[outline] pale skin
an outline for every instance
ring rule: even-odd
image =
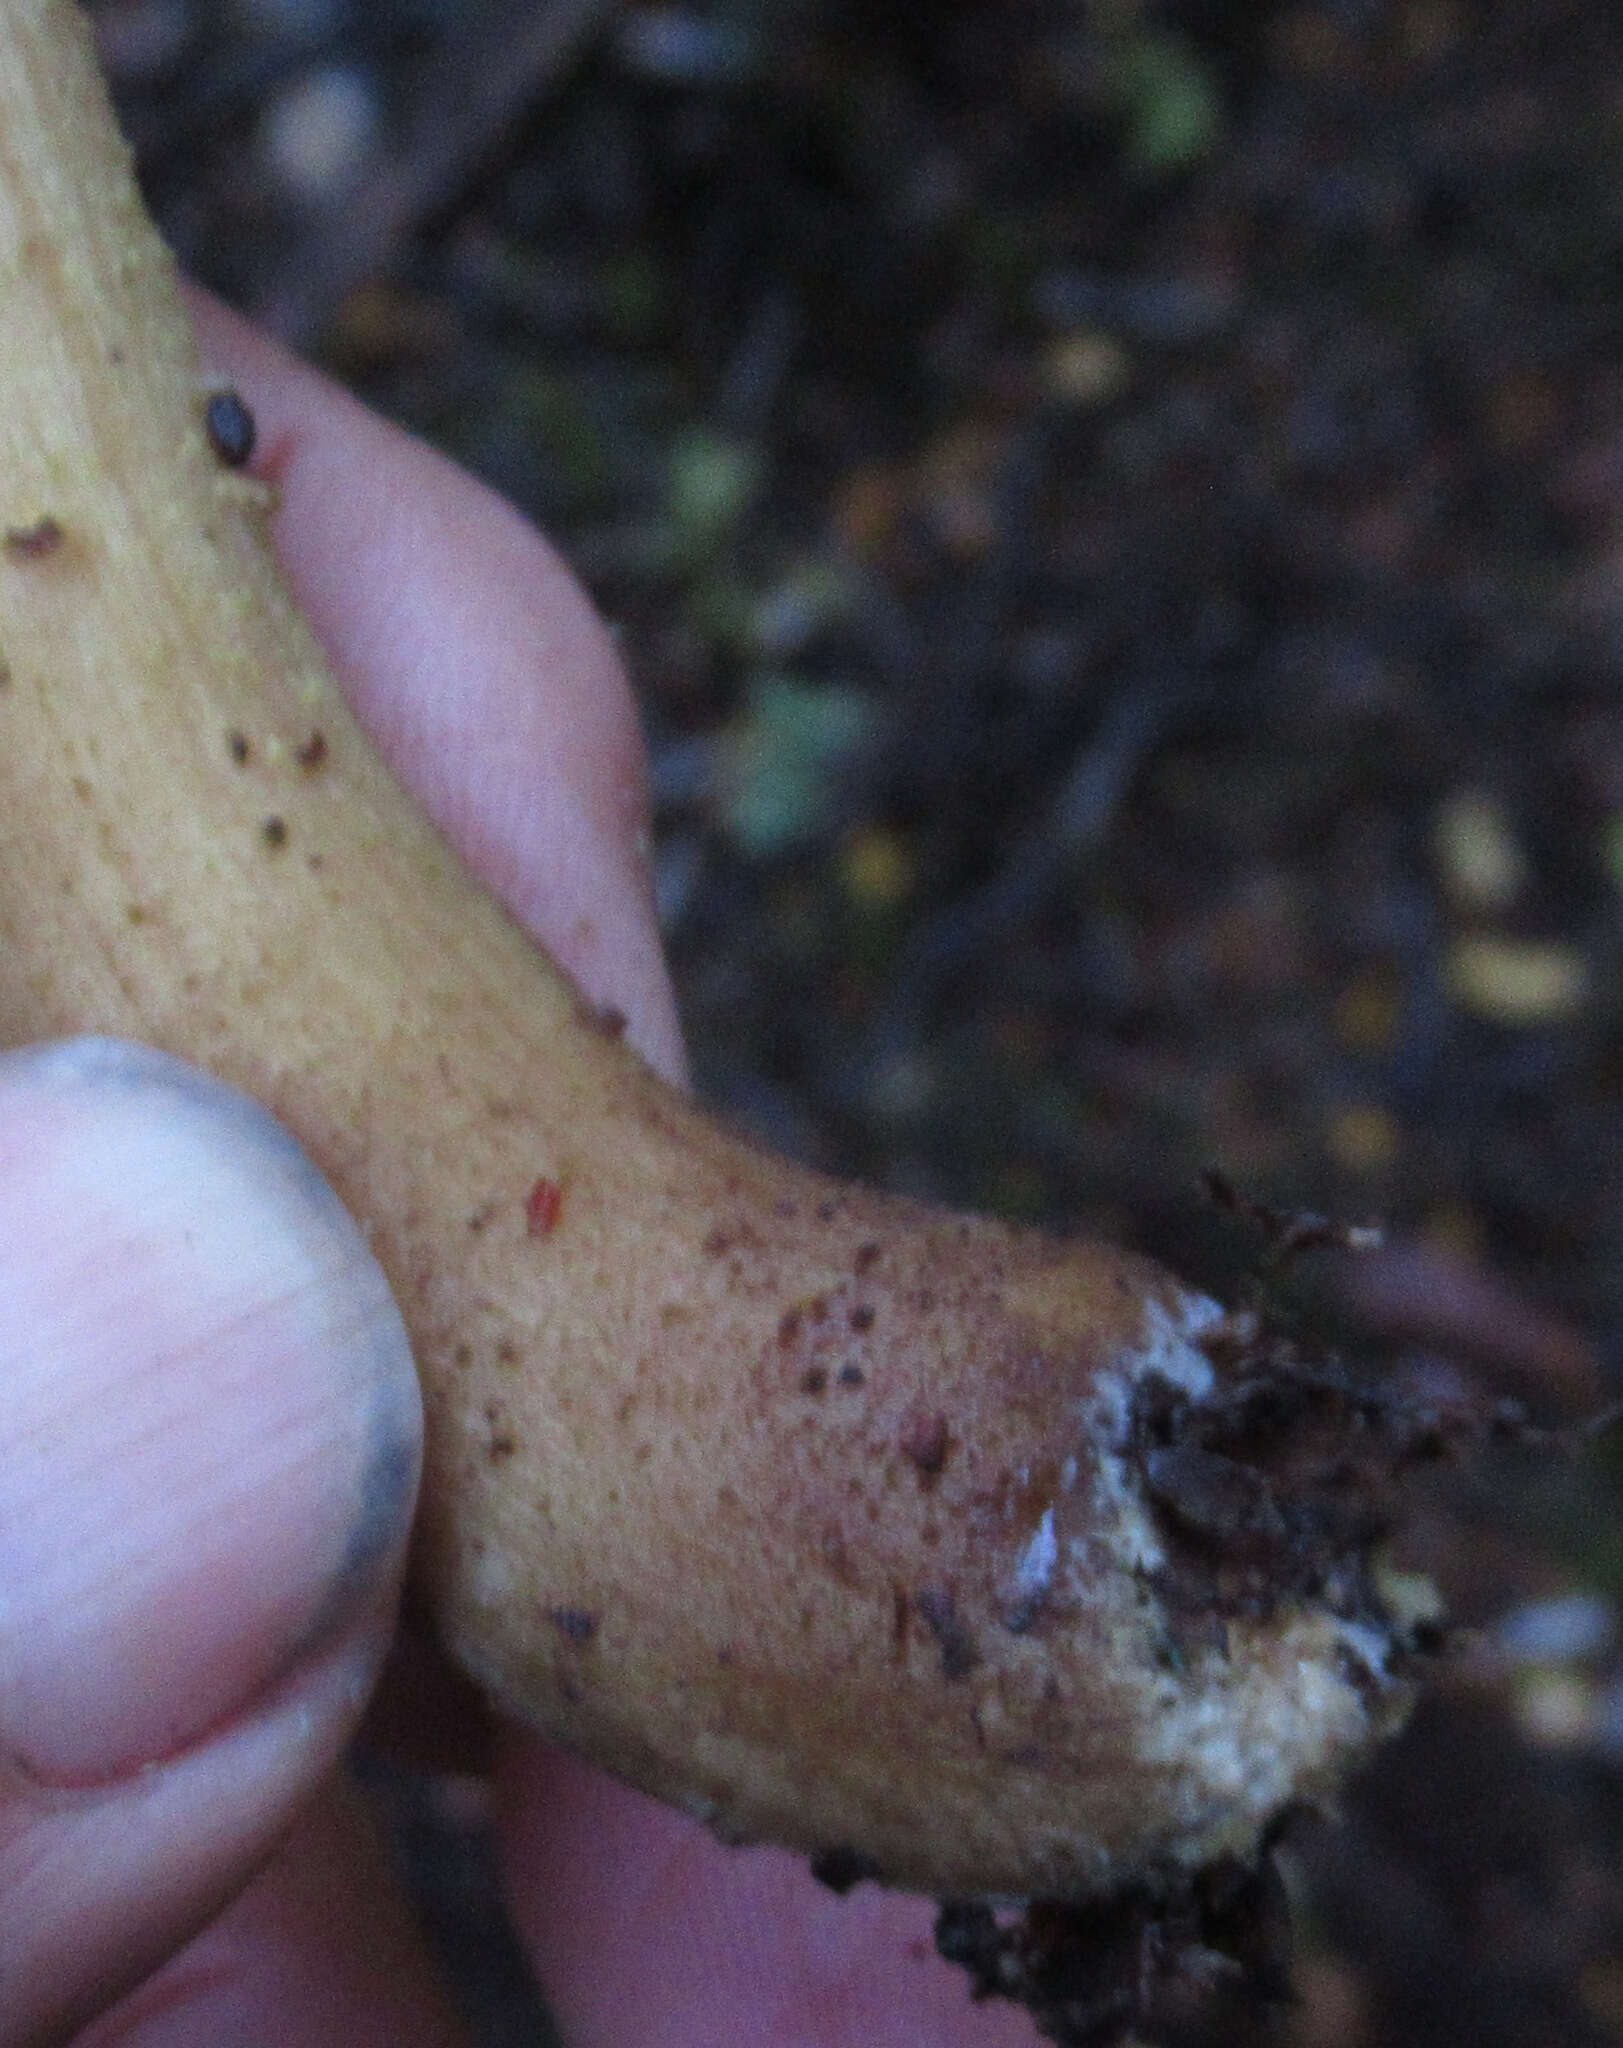
[[[207,364],[248,399],[260,428],[255,467],[281,494],[274,538],[294,585],[361,716],[393,767],[468,859],[596,1000],[624,1011],[635,1044],[666,1075],[682,1076],[681,1042],[650,904],[640,737],[623,671],[605,629],[555,553],[509,509],[214,306],[194,305]],[[738,2041],[993,2048],[1034,2038],[1023,2015],[969,2003],[962,1977],[932,1956],[929,1903],[863,1889],[844,1901],[821,1889],[795,1855],[724,1849],[699,1827],[516,1730],[496,1738],[496,1800],[514,1917],[572,2043]],[[187,1868],[171,1909],[151,1907],[138,1935],[107,1937],[149,1973],[79,2037],[94,2043],[397,2044],[425,2048],[459,2038],[370,1834],[330,1763],[359,1703],[312,1682],[304,1784],[264,1790],[267,1841],[290,1808],[298,1816],[256,1875],[252,1826],[210,1839],[212,1805],[202,1800],[173,1837],[154,1836],[142,1894],[161,1898],[168,1871]],[[47,1824],[0,1785],[0,1902],[9,1891],[3,1843]],[[374,1638],[387,1619],[374,1605],[355,1627]],[[230,1728],[211,1730],[205,1749],[229,1746]]]

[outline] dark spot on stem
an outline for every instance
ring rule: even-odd
[[[940,1652],[943,1677],[950,1682],[962,1681],[979,1664],[980,1658],[969,1630],[958,1614],[952,1594],[943,1587],[919,1589],[913,1596],[912,1606],[933,1636]]]
[[[515,1435],[499,1404],[492,1403],[486,1405],[485,1416],[490,1433],[486,1455],[491,1463],[499,1463],[514,1455],[518,1447]]]
[[[248,737],[240,729],[231,729],[226,736],[226,746],[231,761],[238,766],[246,766],[251,754],[251,746]]]
[[[4,552],[8,559],[19,562],[32,562],[47,559],[58,551],[65,538],[64,529],[54,516],[44,515],[26,527],[6,527],[3,539]]]
[[[328,744],[325,734],[317,728],[311,732],[304,742],[294,749],[294,759],[300,767],[308,772],[313,772],[324,764],[328,755]]]
[[[926,1485],[938,1477],[946,1463],[950,1444],[948,1424],[945,1415],[939,1412],[932,1413],[914,1410],[904,1420],[898,1444],[902,1454],[915,1466]]]
[[[271,816],[264,820],[261,827],[261,835],[263,842],[267,848],[274,851],[284,848],[288,841],[289,829],[285,820],[279,816]]]
[[[550,1610],[549,1619],[561,1637],[571,1645],[582,1647],[591,1643],[597,1633],[599,1618],[595,1612],[583,1608],[564,1606]]]
[[[596,1034],[609,1039],[618,1039],[624,1036],[628,1022],[625,1012],[613,1004],[596,1004],[583,999],[577,1006],[576,1014],[580,1022]]]
[[[253,455],[256,437],[256,424],[251,410],[236,391],[228,389],[214,393],[207,401],[204,414],[205,429],[210,445],[218,459],[229,468],[243,468]]]

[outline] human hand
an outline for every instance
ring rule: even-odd
[[[55,2038],[95,2011],[82,2042],[439,2048],[457,2038],[368,1832],[334,1767],[378,1669],[396,1594],[413,1489],[419,1410],[399,1319],[359,1233],[288,1139],[250,1104],[154,1055],[80,1044],[0,1061],[0,1358],[0,2048]],[[681,1048],[647,888],[641,746],[618,658],[589,605],[544,542],[497,500],[211,306],[197,312],[210,363],[238,384],[260,423],[258,469],[282,492],[277,538],[297,590],[382,751],[471,863],[662,1070],[680,1076]],[[929,1906],[863,1891],[843,1902],[816,1887],[800,1858],[722,1849],[699,1829],[515,1730],[498,1740],[498,1795],[513,1910],[572,2043],[1010,2044],[1032,2038],[1021,2016],[969,2005],[962,1979],[932,1957]]]

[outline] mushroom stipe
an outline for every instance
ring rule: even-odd
[[[954,1901],[946,1934],[990,1989],[1027,1951],[966,1903],[1036,1898],[1188,1915],[1192,1898],[1229,1897],[1284,1813],[1320,1801],[1406,1710],[1411,1626],[1383,1591],[1364,1486],[1327,1478],[1345,1397],[1142,1258],[837,1185],[741,1143],[655,1075],[474,881],[378,763],[282,584],[258,503],[201,417],[199,371],[169,258],[141,210],[90,54],[88,27],[69,0],[15,0],[0,16],[0,651],[9,686],[0,697],[0,1032],[7,1043],[79,1031],[134,1036],[202,1064],[266,1102],[301,1140],[369,1231],[414,1337],[430,1428],[415,1578],[447,1649],[501,1706],[737,1840],[804,1849],[831,1884],[873,1879]]]

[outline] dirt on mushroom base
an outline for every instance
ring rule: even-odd
[[[1382,1563],[1381,1544],[1401,1520],[1402,1483],[1413,1470],[1518,1441],[1549,1455],[1551,1444],[1510,1404],[1469,1400],[1442,1406],[1424,1390],[1359,1376],[1332,1355],[1310,1358],[1249,1311],[1206,1336],[1217,1374],[1202,1392],[1149,1374],[1134,1387],[1124,1451],[1165,1547],[1150,1578],[1180,1656],[1226,1655],[1229,1626],[1273,1615],[1299,1599],[1325,1603],[1349,1623],[1348,1664],[1371,1689],[1371,1712],[1391,1716],[1390,1683],[1429,1672],[1448,1642],[1433,1588]],[[1099,1902],[1040,1900],[1000,1911],[984,1901],[944,1900],[935,1927],[940,1955],[966,1970],[975,1996],[1019,2003],[1059,2048],[1099,2048],[1180,2031],[1277,2025],[1291,2001],[1292,1913],[1274,1853],[1313,1818],[1307,1806],[1282,1811],[1253,1858],[1221,1858]],[[868,1873],[841,1869],[823,1876],[840,1890]]]

